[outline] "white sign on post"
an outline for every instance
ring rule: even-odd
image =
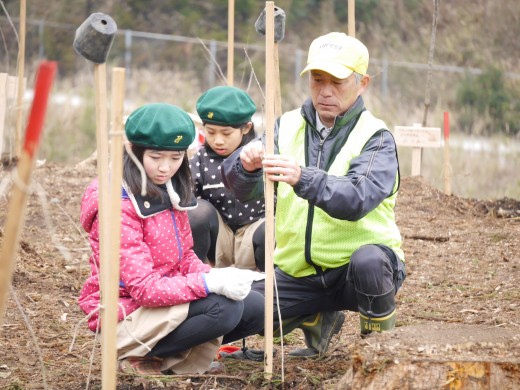
[[[417,176],[421,174],[421,170],[422,148],[429,147],[441,147],[441,129],[432,127],[423,127],[419,124],[414,124],[414,126],[395,126],[394,136],[397,146],[412,147],[412,176]]]
[[[395,136],[396,144],[400,146],[421,148],[430,147],[441,147],[441,129],[432,127],[408,126],[396,126],[394,136]]]

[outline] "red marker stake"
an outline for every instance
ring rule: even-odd
[[[449,137],[450,133],[449,120],[449,113],[444,111],[444,177],[445,195],[451,195],[451,171],[449,149]]]
[[[39,145],[48,100],[57,66],[56,62],[43,61],[39,66],[37,72],[34,97],[27,126],[23,148],[15,172],[15,181],[9,205],[7,218],[4,230],[5,234],[0,259],[0,327],[3,323],[3,319],[13,272],[15,267],[15,259],[19,242],[19,238],[25,218],[26,210],[26,201],[35,158]]]

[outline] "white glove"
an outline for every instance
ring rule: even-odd
[[[250,270],[245,270],[232,267],[228,267],[226,268],[213,268],[207,273],[203,275],[207,288],[210,293],[214,293],[225,296],[230,299],[235,300],[242,300],[250,293],[252,281],[264,279],[266,276],[261,273]]]

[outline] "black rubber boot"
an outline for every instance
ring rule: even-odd
[[[369,295],[361,293],[358,290],[356,293],[358,301],[358,306],[360,322],[361,335],[367,335],[374,331],[380,332],[394,329],[396,320],[395,297],[395,290],[393,289],[383,295]]]
[[[300,327],[301,324],[308,321],[312,321],[317,315],[313,314],[311,315],[294,317],[282,320],[282,329],[278,326],[274,332],[273,337],[281,337],[281,332],[283,332],[283,335],[287,335],[295,329]],[[279,322],[277,322],[277,320],[275,324]]]
[[[288,356],[297,357],[309,357],[314,358],[323,356],[327,351],[331,340],[334,335],[340,332],[342,326],[345,318],[343,313],[338,311],[330,311],[328,312],[321,312],[314,315],[311,321],[304,322],[298,327],[303,330],[307,347],[308,348],[301,348],[290,352]]]

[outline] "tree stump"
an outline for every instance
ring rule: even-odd
[[[351,365],[338,384],[337,389],[386,389],[414,390],[429,389],[490,389],[520,389],[520,332],[495,327],[472,325],[455,325],[451,324],[433,325],[431,324],[400,327],[391,332],[371,335],[361,341],[353,350]]]

